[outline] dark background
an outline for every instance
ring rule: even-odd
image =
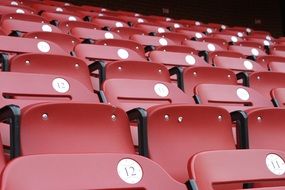
[[[159,1],[149,0],[96,0],[92,1],[84,0],[65,0],[65,2],[70,2],[79,5],[87,4],[106,8],[114,10],[127,10],[148,15],[161,15],[178,19],[182,18],[196,20],[207,23],[212,22],[220,23],[232,26],[248,26],[256,30],[263,30],[270,31],[274,37],[282,36],[285,31],[285,14],[283,10],[285,9],[285,0],[220,0],[216,1],[212,0],[187,0],[189,1],[181,0],[163,0]]]

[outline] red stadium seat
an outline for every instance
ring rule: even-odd
[[[93,91],[88,68],[85,62],[80,59],[69,56],[57,55],[35,54],[31,53],[29,54],[23,54],[15,56],[9,61],[9,65],[3,67],[7,68],[6,70],[13,72],[31,73],[38,74],[49,74],[67,76],[76,79],[84,85],[91,91]]]
[[[203,25],[202,24],[202,23],[198,21],[194,20],[188,20],[183,19],[179,20],[176,20],[176,22],[180,23],[186,27],[197,26]]]
[[[227,29],[225,28],[229,27],[223,24],[215,23],[208,23],[207,25],[211,28],[213,28],[217,30],[217,31],[221,31]]]
[[[161,37],[155,36],[139,35],[134,35],[130,37],[130,39],[144,46],[151,46],[156,47],[170,45],[179,45],[181,44],[177,44],[173,41],[169,39]]]
[[[15,160],[7,167],[3,175],[1,189],[12,190],[28,190],[32,188],[35,188],[43,190],[58,189],[67,189],[71,188],[80,189],[100,189],[104,190],[111,189],[141,189],[150,190],[155,189],[174,190],[187,190],[186,186],[176,181],[172,178],[156,163],[146,158],[137,155],[125,154],[101,154],[64,154],[42,155],[34,155],[22,157]],[[155,176],[155,181],[152,177]]]
[[[75,48],[75,54],[79,57],[83,59],[92,60],[104,60],[108,61],[121,60],[130,60],[145,61],[146,59],[142,56],[134,51],[126,48],[117,47],[115,46],[111,46],[84,44],[78,44]]]
[[[104,12],[108,10],[105,8],[93,6],[87,5],[82,5],[81,7],[85,10],[93,12]]]
[[[273,61],[274,62],[270,62],[268,66],[268,68],[270,71],[277,72],[281,72],[285,73],[285,62],[281,62]]]
[[[250,47],[246,46],[234,45],[230,45],[229,48],[230,51],[234,51],[242,54],[246,56],[250,56],[255,57],[255,58],[259,56],[263,56],[267,55],[265,51],[263,49]]]
[[[285,58],[284,57],[269,55],[265,56],[261,56],[256,59],[256,63],[257,62],[262,66],[265,68],[268,68],[266,69],[270,68],[271,63],[274,62],[285,62]]]
[[[213,84],[199,84],[195,87],[194,92],[196,101],[200,104],[207,105],[213,105],[220,106],[227,109],[230,112],[240,110],[246,111],[252,108],[265,107],[274,107],[270,100],[257,91],[251,88],[246,87],[242,87],[238,85]]]
[[[205,34],[208,35],[216,31],[213,31],[215,30],[206,25],[193,25],[195,26],[190,26],[189,29],[192,30],[200,32]]]
[[[0,2],[0,5],[11,6],[17,6],[21,5],[21,2],[20,1],[10,0],[4,0]]]
[[[226,28],[225,30],[221,31],[221,33],[229,35],[233,35],[238,37],[240,38],[244,38],[242,37],[246,36],[246,29],[244,28],[239,29],[241,28]]]
[[[208,63],[213,64],[213,60],[217,57],[221,56],[222,57],[226,57],[241,58],[245,58],[247,57],[242,54],[237,52],[229,51],[215,51],[213,52],[209,52],[208,59]]]
[[[92,76],[94,76],[92,79],[93,86],[94,90],[98,91],[100,88],[99,83],[100,85],[100,80],[98,79],[98,75],[96,72],[97,68],[98,69],[95,65],[90,63],[94,63],[94,61],[101,63],[102,65],[106,65],[107,64],[111,61],[121,60],[140,61],[146,61],[146,58],[142,55],[133,50],[122,47],[110,46],[100,45],[80,44],[75,47],[75,52],[76,56],[86,61],[86,62],[89,66],[90,72],[93,72]]]
[[[63,21],[65,22],[60,22],[58,26],[58,28],[59,28],[65,33],[69,34],[72,29],[76,27],[83,28],[95,29],[99,29],[100,27],[90,22],[86,22],[74,21]]]
[[[186,95],[174,84],[168,82],[156,80],[129,79],[123,78],[124,79],[117,78],[119,79],[112,79],[106,80],[103,84],[102,88],[106,97],[106,101],[121,108],[126,111],[136,108],[140,107],[146,109],[153,106],[174,103],[189,103],[194,104],[194,100]]]
[[[98,45],[113,46],[125,48],[132,50],[136,52],[142,56],[145,56],[145,52],[144,47],[140,44],[136,42],[131,40],[115,39],[103,39],[95,42],[96,45]]]
[[[207,51],[211,52],[216,51],[223,51],[227,49],[223,46],[218,45],[218,44],[207,42],[199,41],[185,40],[182,44],[190,47],[196,49],[194,50],[203,51]]]
[[[24,14],[35,14],[35,10],[34,10],[31,8],[24,6],[19,7],[17,6],[1,6],[0,4],[0,15],[11,14],[11,13]]]
[[[19,54],[22,53],[42,53],[51,54],[68,55],[68,53],[63,49],[56,44],[52,42],[45,40],[37,39],[23,38],[4,36],[0,36],[0,52],[6,52],[10,54],[13,53]]]
[[[177,28],[185,27],[181,24],[171,20],[169,21],[164,20],[162,21],[156,21],[152,22],[152,23],[166,28],[171,31],[173,31]]]
[[[183,79],[182,81],[177,81],[180,82],[179,86],[183,89],[185,93],[192,97],[194,96],[194,91],[195,87],[199,84],[223,84],[236,85],[237,83],[237,78],[234,72],[228,69],[215,67],[191,67],[187,68],[184,68],[182,75]]]
[[[260,44],[262,46],[268,46],[268,47],[273,45],[273,42],[265,39],[256,37],[247,36],[243,38],[245,39],[245,40],[250,42],[254,42]]]
[[[72,13],[68,14],[58,13],[48,12],[44,12],[40,15],[44,18],[50,22],[54,22],[58,23],[66,21],[82,21],[84,20],[80,18],[80,15]]]
[[[234,45],[237,45],[242,46],[255,48],[260,49],[264,49],[264,44],[256,43],[258,42],[246,41],[242,41],[238,42]]]
[[[164,46],[158,47],[155,49],[159,51],[174,52],[178,52],[185,53],[194,54],[198,55],[198,51],[190,47],[181,45],[182,46],[176,45],[168,45]]]
[[[163,51],[159,51],[155,50],[151,52],[150,51],[149,57],[150,61],[161,63],[170,68],[177,66],[185,67],[200,66],[212,66],[208,64],[202,58],[197,55],[189,53],[175,52]]]
[[[17,105],[22,108],[27,105],[28,105],[40,102],[68,102],[72,101],[91,102],[99,102],[98,96],[88,89],[86,84],[82,84],[82,83],[72,78],[62,75],[33,74],[31,73],[5,72],[1,72],[0,77],[2,81],[10,81],[5,83],[1,84],[0,90],[3,95],[0,102],[0,107],[12,104]],[[3,144],[9,146],[10,136],[6,126],[1,125],[1,132]]]
[[[235,43],[241,41],[243,41],[243,39],[234,35],[225,34],[221,33],[214,33],[211,35],[209,36],[212,37],[219,39],[222,39],[228,42],[229,43]]]
[[[283,133],[284,127],[284,118],[285,110],[282,108],[259,108],[261,109],[256,109],[248,112],[246,116],[247,121],[247,126],[240,126],[245,129],[246,129],[246,133],[243,135],[241,137],[243,141],[248,143],[248,148],[253,149],[272,149],[276,150],[285,151]]]
[[[40,104],[29,105],[21,109],[20,115],[16,115],[8,116],[8,118],[16,119],[16,118],[20,119],[19,127],[17,124],[11,124],[12,129],[14,129],[13,138],[17,140],[14,146],[11,147],[16,154],[13,156],[40,154],[73,153],[129,153],[134,154],[135,152],[131,139],[128,119],[125,113],[120,109],[110,105],[89,103],[38,103]],[[21,130],[18,134],[15,130],[20,127]],[[111,138],[111,142],[106,139]]]
[[[96,40],[105,39],[121,39],[121,38],[118,34],[108,31],[102,30],[98,30],[86,28],[75,27],[70,30],[70,34],[82,40],[88,39],[98,41]]]
[[[218,67],[227,68],[232,70],[236,72],[249,72],[247,73],[253,72],[264,71],[268,71],[263,67],[259,65],[259,64],[254,61],[246,59],[241,58],[229,57],[218,56],[213,58],[213,65]]]
[[[45,11],[50,12],[68,13],[71,12],[69,11],[63,6],[62,5],[58,6],[59,5],[55,6],[51,5],[43,4],[39,2],[35,3],[34,3],[30,6],[33,8],[37,11],[38,14],[40,14]]]
[[[126,27],[129,25],[123,20],[116,17],[111,17],[103,16],[101,17],[94,18],[92,19],[92,23],[94,23],[96,25],[100,26],[102,28],[107,28],[109,29],[117,27]]]
[[[236,26],[235,26],[228,28],[229,30],[238,31],[239,31],[246,34],[251,34],[254,30],[248,27]]]
[[[196,183],[196,189],[207,189],[211,190],[218,189],[219,185],[225,186],[227,184],[255,182],[268,182],[285,181],[284,175],[280,175],[283,171],[283,160],[285,155],[282,151],[272,150],[228,150],[224,151],[214,151],[202,152],[192,157],[188,164],[188,170],[190,178],[192,178],[194,183]],[[264,189],[273,190],[284,189],[285,187],[283,186],[281,187],[251,188],[254,190]],[[277,184],[274,185],[278,186]]]
[[[264,95],[262,96],[264,96],[271,100],[272,98],[270,94],[273,89],[278,88],[285,88],[285,84],[284,82],[285,78],[285,74],[284,73],[276,72],[256,72],[249,75],[249,86],[254,89],[258,91]]]
[[[147,23],[149,22],[145,19],[140,17],[125,15],[119,15],[118,17],[124,20],[130,25],[132,26],[138,23]]]
[[[112,79],[128,79],[157,80],[161,81],[170,82],[170,78],[169,73],[166,67],[161,64],[157,63],[151,63],[143,61],[114,61],[107,64],[102,63],[98,62],[94,63],[98,69],[99,71],[99,84],[100,84],[99,88],[102,89],[102,84],[105,80]]]
[[[155,36],[158,36],[169,39],[173,41],[177,44],[180,45],[178,44],[182,44],[183,41],[188,39],[188,37],[186,35],[174,32],[168,32],[164,33],[160,33]]]
[[[13,13],[9,13],[11,14],[6,14],[1,16],[1,23],[6,20],[11,19],[26,21],[36,22],[45,23],[50,23],[47,20],[42,17],[38,15],[32,14],[23,14]]]
[[[143,23],[139,23],[135,25],[134,26],[134,27],[142,30],[146,33],[148,34],[151,33],[162,33],[169,32],[169,31],[166,27],[158,26],[160,25],[151,24]]]
[[[215,107],[193,106],[185,104],[181,105],[168,105],[150,108],[147,113],[147,126],[143,126],[146,134],[145,141],[146,155],[159,164],[173,177],[177,180],[183,183],[188,179],[187,167],[188,159],[197,153],[203,151],[216,150],[235,149],[235,145],[232,133],[231,125],[232,125],[229,113],[224,109]]]
[[[279,107],[284,107],[285,105],[285,97],[284,99],[285,92],[285,88],[275,88],[271,90],[271,93],[272,99],[275,105]]]
[[[9,19],[5,19],[7,20],[2,21],[1,26],[2,30],[7,34],[5,35],[21,36],[25,33],[32,32],[36,32],[41,31],[46,32],[61,33],[61,30],[60,30],[56,27],[50,24],[44,23],[35,22],[18,20],[14,19],[13,20]]]
[[[285,46],[280,45],[276,45],[270,48],[270,55],[278,56],[285,57]]]
[[[38,39],[47,40],[56,44],[66,51],[69,54],[73,51],[75,46],[80,43],[80,40],[70,35],[65,34],[61,33],[52,33],[54,32],[49,33],[43,32],[30,32],[32,33],[28,33],[23,37],[29,38],[33,38]]]
[[[169,73],[166,67],[159,63],[152,63],[140,61],[115,61],[108,64],[104,67],[104,72],[105,78],[106,80],[111,79],[125,78],[130,79],[139,79],[156,80],[168,82],[170,82],[170,78]]]
[[[175,32],[182,34],[186,36],[187,36],[188,39],[198,39],[202,38],[206,36],[205,34],[197,30],[185,28],[178,28],[174,30],[176,31]]]
[[[208,37],[204,37],[197,40],[200,41],[204,42],[211,43],[218,45],[224,49],[227,50],[228,48],[228,42],[226,40],[217,38],[210,37],[206,36]]]
[[[114,27],[116,28],[112,28],[111,31],[116,33],[122,37],[124,39],[128,39],[126,40],[130,39],[131,36],[136,34],[141,35],[147,34],[142,30],[137,28],[123,27]]]
[[[256,30],[250,33],[251,38],[252,37],[256,37],[265,39],[269,41],[273,41],[274,39],[270,33],[266,31],[256,31]]]

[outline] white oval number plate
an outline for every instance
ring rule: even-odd
[[[123,159],[118,163],[117,167],[117,171],[120,178],[125,182],[129,184],[135,184],[139,182],[142,178],[143,176],[143,172],[141,166],[135,161],[131,159]]]
[[[38,50],[44,53],[46,53],[50,51],[50,45],[46,42],[42,41],[37,44]]]
[[[267,155],[266,159],[266,163],[267,167],[273,174],[278,175],[283,175],[285,172],[285,165],[284,161],[279,155],[275,154],[270,154],[268,155]]]
[[[163,84],[159,83],[155,85],[154,88],[155,93],[159,96],[164,97],[168,96],[169,92],[168,87]]]
[[[117,55],[122,59],[127,59],[129,56],[128,50],[127,52],[125,49],[120,49],[117,51]]]
[[[70,88],[69,84],[65,79],[61,78],[55,78],[52,82],[52,86],[54,89],[56,91],[60,93],[66,93],[69,89]]]
[[[242,88],[238,88],[236,92],[237,95],[240,99],[245,101],[249,99],[250,97],[250,96],[247,90],[246,90]]]

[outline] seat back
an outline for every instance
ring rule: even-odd
[[[177,44],[178,44],[178,45],[182,43],[182,41],[186,40],[189,38],[186,35],[174,32],[168,32],[164,33],[160,33],[156,35],[162,37],[167,38],[173,41]]]
[[[285,62],[284,62],[272,61],[274,62],[270,62],[268,65],[268,69],[271,71],[276,72],[280,72],[285,73]]]
[[[257,91],[253,89],[246,87],[242,87],[238,85],[213,84],[200,84],[195,87],[194,91],[196,99],[201,104],[213,105],[217,105],[222,106],[226,108],[230,111],[240,110],[244,110],[255,107],[274,107],[270,100],[265,97]]]
[[[80,17],[80,16],[81,15],[70,12],[65,13],[61,13],[49,12],[45,11],[40,15],[44,18],[50,21],[64,22],[65,21],[83,21]]]
[[[284,87],[282,88],[276,88],[272,89],[270,93],[273,101],[275,105],[275,106],[280,107],[284,107],[285,105],[285,96],[284,98],[285,93],[285,89]]]
[[[127,39],[128,40],[132,35],[137,34],[142,35],[147,34],[142,30],[137,28],[123,27],[115,27],[117,28],[112,28],[111,31],[116,33],[122,37],[123,39]]]
[[[190,67],[185,69],[184,68],[182,78],[183,76],[183,89],[186,94],[192,97],[194,96],[194,92],[195,86],[199,85],[200,84],[224,84],[235,85],[237,84],[237,80],[236,76],[233,71],[232,71],[228,69],[212,67]]]
[[[180,34],[182,34],[186,36],[187,36],[188,39],[192,39],[193,38],[198,39],[202,38],[206,36],[205,34],[197,30],[195,30],[187,28],[178,28],[174,30],[176,31],[176,32]]]
[[[56,44],[52,42],[45,40],[38,39],[22,38],[6,36],[0,36],[0,51],[3,52],[11,53],[15,53],[19,54],[20,53],[42,53],[51,54],[68,55],[68,53]]]
[[[264,109],[260,109],[254,110],[248,113],[248,130],[249,148],[256,149],[273,149],[278,150],[285,151],[284,142],[284,136],[282,135],[284,130],[284,118],[285,110],[282,108],[262,108]]]
[[[284,57],[285,55],[285,46],[283,45],[276,45],[272,47],[271,47],[270,51],[270,55],[279,56]]]
[[[67,102],[71,101],[94,102],[99,102],[97,95],[93,93],[93,92],[80,82],[69,77],[60,75],[36,74],[28,73],[6,72],[1,72],[0,77],[1,81],[10,81],[8,82],[2,82],[0,89],[1,97],[0,102],[2,107],[9,104],[13,104],[17,105],[21,107],[35,103],[40,102],[60,102],[64,101]]]
[[[203,152],[196,155],[190,160],[188,166],[188,170],[190,178],[194,179],[197,185],[198,190],[199,189],[211,190],[215,189],[215,185],[222,184],[222,185],[235,183],[258,182],[273,182],[279,180],[285,181],[283,165],[285,156],[283,152],[274,150],[228,150],[226,151],[215,151]],[[273,188],[267,187],[265,189],[285,189],[284,185],[283,187],[277,187]],[[252,188],[255,189],[260,189],[258,188]]]
[[[161,63],[165,65],[165,66],[172,67],[179,66],[183,67],[200,66],[205,66],[205,67],[210,66],[212,65],[207,64],[202,58],[194,54],[188,53],[177,52],[159,51],[155,50],[151,52],[150,51],[149,57],[150,61]]]
[[[129,60],[144,61],[147,59],[146,58],[132,50],[115,46],[94,45],[86,44],[78,44],[75,48],[75,53],[78,57],[89,60],[104,60],[108,61],[121,60]]]
[[[152,46],[156,47],[170,45],[179,45],[181,44],[177,44],[173,41],[169,39],[161,37],[155,36],[139,35],[136,34],[132,36],[131,35],[130,39],[144,46]]]
[[[21,14],[34,14],[35,12],[32,8],[25,6],[17,7],[19,6],[4,6],[0,5],[0,15],[10,14],[14,13]]]
[[[226,50],[226,48],[222,46],[220,46],[217,44],[212,43],[208,42],[196,41],[189,40],[185,40],[182,44],[183,45],[185,45],[195,49],[195,50],[202,51],[210,51],[208,52],[219,51]]]
[[[8,166],[3,175],[3,177],[1,189],[12,190],[27,190],[34,188],[45,190],[56,189],[68,189],[72,188],[77,189],[122,189],[151,190],[155,189],[174,190],[187,190],[186,186],[172,179],[159,165],[148,159],[140,156],[127,154],[53,154],[51,155],[34,155],[22,157],[15,160]],[[153,176],[157,176],[154,181]]]
[[[50,23],[47,20],[38,15],[30,14],[21,14],[15,13],[11,13],[9,14],[1,15],[1,23],[6,20],[15,20],[13,19],[18,20],[29,21],[43,23]]]
[[[262,94],[269,99],[271,99],[271,97],[270,93],[272,89],[277,88],[284,88],[285,86],[285,81],[284,83],[285,78],[285,74],[280,72],[254,72],[256,73],[252,73],[249,77],[249,83],[250,87],[254,89]]]
[[[106,27],[110,28],[121,27],[128,27],[128,24],[122,19],[120,19],[116,17],[110,17],[112,18],[104,17],[97,17],[92,19],[92,23],[93,23],[101,27],[102,28]]]
[[[167,105],[151,108],[148,110],[147,129],[147,144],[149,156],[150,158],[159,164],[174,178],[183,183],[188,180],[187,167],[188,159],[197,153],[202,151],[232,149],[235,149],[235,144],[232,132],[232,127],[230,115],[225,109],[215,107],[203,106],[192,106],[185,104],[181,105]]]
[[[227,68],[237,72],[251,72],[266,71],[266,69],[254,61],[246,59],[241,58],[229,57],[218,56],[212,59],[215,66],[225,68]]]
[[[268,56],[262,56],[258,57],[256,61],[262,66],[267,69],[270,68],[270,64],[273,62],[285,62],[285,57],[276,56],[270,55],[266,55]]]
[[[129,79],[109,79],[104,82],[102,88],[106,97],[107,101],[108,102],[121,108],[127,111],[138,107],[146,109],[152,106],[165,104],[176,103],[194,103],[193,99],[184,94],[175,84],[170,83],[162,81],[155,80]]]
[[[93,153],[98,152],[135,153],[132,142],[130,132],[128,118],[122,110],[109,105],[85,103],[41,103],[43,104],[32,105],[28,106],[21,110],[20,137],[20,146],[22,155],[57,153]],[[110,141],[106,139],[113,139]]]
[[[115,46],[125,48],[132,50],[137,53],[144,57],[145,56],[145,52],[144,47],[140,44],[131,40],[115,39],[102,39],[95,42],[96,45]]]
[[[264,50],[258,48],[254,48],[245,46],[234,45],[230,45],[232,46],[229,46],[229,50],[232,51],[234,51],[242,54],[246,56],[253,56],[257,57],[259,56],[263,56],[267,55]]]
[[[34,38],[46,40],[50,41],[56,44],[66,51],[69,54],[73,51],[75,46],[80,43],[80,40],[70,35],[61,33],[55,33],[37,32],[26,33],[25,36],[27,38]]]
[[[134,27],[142,30],[146,33],[148,34],[151,33],[162,33],[169,32],[169,30],[165,27],[153,24],[143,23],[139,23],[135,25],[134,26]]]
[[[36,54],[30,53],[32,54],[23,54],[15,56],[11,58],[9,66],[9,71],[14,72],[28,73],[41,74],[47,74],[67,76],[76,79],[89,89],[91,91],[93,91],[88,68],[85,62],[80,59],[70,56],[56,55]]]
[[[98,30],[87,28],[79,27],[75,27],[70,30],[70,34],[78,38],[83,40],[86,39],[98,40],[103,39],[119,39],[121,38],[118,34],[108,31],[102,30]]]
[[[106,65],[105,70],[105,74],[106,80],[114,78],[116,78],[139,79],[165,81],[166,82],[170,82],[170,78],[169,73],[166,67],[161,64],[157,63],[153,63],[138,61],[115,61]]]
[[[95,29],[99,29],[100,27],[90,22],[74,21],[64,21],[59,23],[58,28],[59,28],[65,33],[70,33],[70,30],[73,28],[77,27],[84,28]]]
[[[38,22],[28,21],[13,19],[5,19],[5,20],[1,22],[1,27],[2,29],[6,34],[7,35],[11,34],[13,31],[22,32],[20,33],[35,32],[39,31],[50,32],[61,33],[60,29],[50,24],[46,23],[42,23]]]

